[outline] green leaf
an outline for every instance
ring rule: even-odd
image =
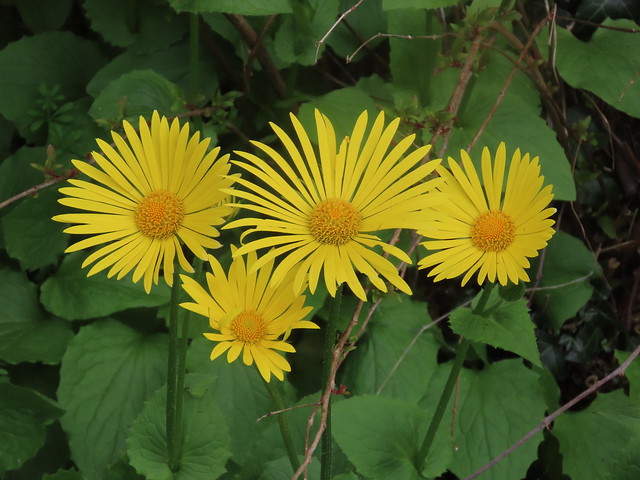
[[[0,116],[0,159],[4,159],[9,156],[10,151],[13,151],[14,147],[12,144],[15,131],[12,123],[1,115]]]
[[[137,473],[133,466],[130,464],[128,456],[126,454],[122,454],[116,462],[110,465],[105,477],[105,480],[145,480],[145,478]]]
[[[95,139],[105,137],[105,131],[89,116],[88,110],[93,100],[89,95],[78,100],[68,104],[69,110],[65,112],[63,116],[54,118],[49,124],[47,143],[55,147],[55,163],[60,164],[65,168],[72,168],[71,159],[86,159],[89,152],[96,149]],[[38,164],[43,165],[43,158]]]
[[[575,187],[570,166],[563,149],[556,139],[556,133],[550,128],[540,114],[539,96],[528,78],[523,73],[516,73],[502,101],[470,153],[475,165],[479,168],[482,149],[486,145],[494,155],[500,142],[506,142],[508,162],[517,148],[523,153],[530,153],[532,157],[538,156],[545,184],[553,184],[554,199],[571,201],[576,199]],[[478,76],[467,91],[468,96],[462,104],[448,142],[447,155],[460,161],[460,150],[466,148],[484,123],[501,91],[513,65],[496,55],[487,66]],[[450,88],[438,91],[440,83],[434,82],[432,89],[432,96],[438,94],[446,99]],[[430,137],[431,133],[425,130],[425,136]]]
[[[216,397],[210,393],[197,398],[185,393],[183,414],[184,442],[181,450],[180,469],[173,474],[168,464],[166,440],[166,386],[156,392],[146,403],[141,413],[134,421],[127,443],[127,450],[131,463],[138,472],[150,480],[163,480],[167,479],[184,480],[214,480],[226,472],[225,464],[230,455],[227,446],[229,442],[229,434],[224,417],[216,405]]]
[[[378,33],[386,31],[387,27],[386,13],[381,10],[381,0],[367,0],[349,14],[347,19],[351,28],[359,34],[359,38],[353,35],[349,29],[343,28],[336,28],[326,40],[327,43],[335,53],[341,57],[346,57],[354,53],[356,49],[362,45],[362,41],[370,39]],[[348,0],[341,0],[339,8],[339,12],[344,12],[353,7],[354,3]],[[380,38],[369,43],[370,47],[375,49],[384,39]],[[365,58],[368,50],[366,49],[355,57],[355,61]],[[371,77],[364,77],[360,80],[370,78]]]
[[[122,119],[122,115],[124,111],[124,117],[130,121],[137,121],[140,115],[150,117],[152,112],[156,110],[162,115],[172,115],[178,112],[184,105],[184,95],[180,88],[162,76],[150,70],[136,70],[125,74],[109,84],[96,98],[88,113],[99,123],[109,126],[119,124]]]
[[[216,404],[223,414],[227,422],[229,429],[233,434],[230,441],[229,448],[233,455],[233,460],[240,465],[246,465],[245,469],[259,465],[257,458],[260,454],[254,446],[270,423],[266,420],[257,423],[257,419],[269,412],[272,408],[271,400],[256,369],[245,365],[240,360],[229,364],[224,356],[213,361],[209,359],[210,353],[216,344],[201,336],[194,339],[188,350],[187,359],[187,370],[193,374],[198,374],[213,381],[213,384],[208,386],[208,395],[216,399]],[[206,319],[202,318],[202,322],[206,323]]]
[[[38,163],[42,164],[46,158],[46,152],[44,148],[40,147],[23,147],[14,152],[14,154],[0,163],[0,201],[5,201],[39,183],[43,181],[42,173],[37,170],[30,165],[32,163]],[[5,215],[19,204],[19,200],[0,210],[0,217]],[[0,235],[0,240],[4,240],[4,235]],[[3,226],[0,222],[0,230]]]
[[[640,362],[636,357],[626,369],[625,374],[630,384],[629,393],[630,398],[635,401],[640,402]],[[620,364],[627,360],[631,353],[617,350],[615,352],[616,358]]]
[[[510,301],[514,301],[522,298],[526,290],[526,284],[522,281],[518,282],[520,283],[515,284],[510,282],[506,286],[500,285],[498,287],[498,291],[499,295],[503,300]]]
[[[454,332],[474,342],[483,343],[515,353],[530,361],[535,365],[542,366],[534,332],[534,325],[529,315],[526,302],[522,299],[510,302],[501,299],[497,291],[493,291],[485,309],[485,313],[478,315],[468,308],[459,308],[453,311],[450,317],[450,326]]]
[[[41,287],[41,301],[45,308],[56,315],[69,320],[77,320],[101,317],[130,308],[141,307],[153,307],[169,303],[169,288],[161,278],[159,285],[154,285],[150,293],[146,294],[141,282],[134,284],[129,276],[119,280],[112,278],[107,278],[104,272],[86,278],[87,270],[81,268],[82,262],[86,256],[83,252],[66,255],[57,273],[46,280]]]
[[[594,256],[585,246],[582,241],[558,230],[550,240],[545,253],[542,275],[542,280],[539,285],[540,290],[535,292],[533,299],[537,309],[544,314],[545,322],[553,328],[560,328],[565,320],[573,317],[576,313],[591,297],[593,290],[589,279],[600,275],[599,267]],[[537,267],[534,263],[532,271]]]
[[[606,17],[615,18],[633,18],[637,19],[640,14],[640,4],[632,0],[583,0],[577,4],[575,17],[582,20],[587,20],[594,23],[601,23]]]
[[[382,6],[383,10],[410,9],[432,9],[456,5],[459,1],[455,0],[382,0]]]
[[[355,473],[351,472],[347,472],[336,476],[334,476],[332,480],[360,480],[360,477]]]
[[[292,477],[292,468],[289,460],[287,456],[285,456],[267,463],[261,469],[261,473],[257,480],[279,480]],[[320,462],[314,457],[308,468],[308,478],[320,478]],[[333,480],[337,480],[337,477],[332,477]]]
[[[339,381],[346,384],[350,392],[357,394],[372,393],[401,398],[408,401],[416,400],[422,397],[426,390],[431,376],[436,368],[438,345],[434,337],[423,329],[431,321],[425,302],[414,302],[405,296],[390,296],[384,298],[375,312],[364,335],[359,341],[355,350],[351,352],[344,367],[343,374]]]
[[[79,472],[74,470],[59,470],[52,474],[46,474],[43,476],[43,480],[82,480],[84,479],[83,475]]]
[[[57,30],[61,28],[66,20],[71,10],[72,0],[60,0],[55,2],[51,2],[47,0],[20,0],[16,5],[21,18],[28,26],[32,32],[37,33],[49,30]]]
[[[312,65],[315,61],[317,48],[315,42],[311,40],[319,41],[333,25],[338,14],[338,0],[306,0],[292,3],[293,14],[285,17],[276,34],[273,46],[274,52],[280,59],[288,64]],[[318,57],[323,50],[319,49]]]
[[[640,118],[640,87],[634,82],[640,62],[640,39],[637,34],[598,27],[589,42],[582,42],[566,29],[558,27],[557,32],[556,67],[563,79],[574,88],[581,88],[592,92],[613,107],[632,116]],[[632,20],[606,20],[602,25],[621,29],[635,29],[639,28]]]
[[[28,111],[37,107],[36,100],[42,97],[38,89],[42,83],[49,87],[60,86],[60,94],[64,95],[65,101],[72,101],[85,95],[85,85],[104,62],[96,44],[67,32],[48,32],[24,38],[10,44],[0,52],[0,69],[3,73],[0,77],[0,89],[3,93],[0,97],[0,113],[21,129],[25,129],[32,121]]]
[[[456,419],[454,424],[456,448],[449,469],[459,477],[463,478],[471,474],[511,446],[537,425],[543,417],[547,407],[535,372],[525,367],[521,360],[504,360],[490,365],[479,371],[463,370],[459,382],[459,393]],[[543,437],[542,433],[538,433],[515,452],[494,466],[483,475],[488,480],[500,480],[524,477],[530,465],[537,457],[537,446]],[[441,389],[435,382],[427,401],[434,402]],[[451,428],[452,423],[450,410],[443,422]]]
[[[371,395],[354,397],[336,404],[332,409],[332,432],[335,440],[359,473],[369,478],[394,478],[406,480],[417,480],[423,478],[414,466],[414,462],[427,429],[429,415],[414,404],[403,400]],[[430,477],[436,476],[445,470],[451,458],[451,450],[446,440],[446,429],[439,429],[440,434],[427,459],[423,475]]]
[[[233,0],[169,0],[169,4],[178,12],[189,12],[193,13],[212,12],[217,12],[244,15],[267,15],[292,12],[291,3],[287,0],[273,0],[266,2],[259,0],[247,0],[240,2]]]
[[[625,448],[630,444],[640,444],[640,406],[638,402],[626,397],[621,390],[605,394],[601,394],[583,411],[566,413],[557,418],[554,423],[553,435],[557,437],[560,443],[560,452],[563,457],[563,471],[573,479],[590,478],[605,478],[613,464],[625,456]]]
[[[206,394],[214,398],[217,406],[223,414],[232,436],[228,447],[232,454],[231,460],[233,464],[242,466],[238,479],[252,480],[257,478],[270,467],[268,463],[286,457],[286,452],[282,443],[277,417],[273,415],[266,417],[273,409],[272,401],[255,366],[245,366],[241,360],[228,363],[225,356],[210,361],[210,353],[216,344],[198,335],[188,348],[186,369],[190,372],[189,391],[195,396],[206,389]],[[295,392],[286,379],[282,386],[284,391],[283,400],[287,407],[302,406],[302,408],[294,408],[287,412],[288,419],[296,451],[303,452],[306,428],[311,409],[310,405],[318,400],[319,392],[295,401]],[[203,329],[207,323],[206,318],[196,317],[190,322],[201,321]]]
[[[62,212],[62,208],[56,201],[59,196],[58,192],[50,189],[42,192],[36,197],[30,197],[22,200],[20,204],[2,219],[2,224],[6,248],[9,256],[18,260],[23,270],[32,270],[55,264],[69,242],[67,236],[62,233],[63,226],[52,221],[51,217]]]
[[[616,452],[616,458],[613,460],[608,468],[608,473],[604,480],[638,480],[640,477],[640,458],[638,455],[638,451],[640,451],[640,437],[636,436],[630,442],[625,445],[623,451],[618,454]]]
[[[52,401],[32,390],[14,385],[7,381],[0,381],[0,438],[2,438],[2,447],[0,451],[0,474],[18,468],[27,460],[34,456],[44,443],[46,426],[62,415],[63,411],[54,405]]]
[[[108,466],[124,453],[126,434],[131,424],[142,409],[144,401],[166,381],[166,334],[145,335],[113,320],[104,320],[83,327],[69,345],[62,362],[58,392],[59,404],[67,411],[60,421],[68,435],[73,460],[88,478],[103,479]]]
[[[150,52],[163,49],[179,40],[187,31],[187,19],[183,16],[177,16],[165,2],[159,2],[155,0],[85,0],[83,3],[87,16],[91,22],[91,27],[102,36],[105,40],[113,45],[121,47],[129,47],[139,52]]]
[[[370,128],[379,111],[375,103],[369,95],[353,87],[334,90],[325,95],[312,98],[301,106],[298,117],[305,128],[311,140],[317,142],[317,134],[314,113],[316,108],[330,119],[335,130],[338,143],[346,136],[351,134],[357,118],[364,110],[368,110]]]
[[[427,103],[436,60],[441,42],[432,40],[399,38],[390,38],[390,67],[393,78],[395,103],[402,110],[415,102],[422,104]],[[433,33],[434,25],[433,16],[428,12],[405,9],[388,13],[388,31],[402,35],[423,36]],[[421,62],[415,62],[416,48],[419,42],[421,52]]]
[[[143,54],[127,50],[114,58],[99,71],[95,75],[87,86],[87,93],[96,98],[111,82],[116,80],[124,74],[134,70],[152,70],[174,83],[187,92],[190,86],[189,62],[184,61],[189,57],[189,47],[187,42],[181,42],[166,49]],[[199,76],[201,85],[206,86],[203,92],[210,94],[218,90],[218,76],[216,64],[212,62],[203,54],[199,66]]]
[[[560,407],[560,403],[559,402],[561,395],[560,389],[553,374],[549,369],[544,367],[540,368],[534,368],[533,369],[538,375],[538,382],[546,403],[548,411],[554,411]]]
[[[0,269],[0,304],[2,308],[0,315],[0,359],[6,362],[14,364],[25,362],[41,362],[47,364],[57,364],[62,357],[68,341],[73,335],[68,323],[62,320],[48,318],[39,306],[37,294],[37,287],[29,281],[23,272],[15,272],[5,269]]]

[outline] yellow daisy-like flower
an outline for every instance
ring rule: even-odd
[[[555,222],[550,217],[557,210],[547,207],[553,198],[552,185],[543,186],[544,178],[541,174],[537,156],[531,160],[528,153],[522,156],[519,149],[513,154],[503,192],[506,157],[506,145],[502,142],[498,147],[493,165],[489,150],[485,147],[482,153],[481,165],[483,185],[480,180],[470,157],[465,151],[461,151],[463,170],[454,159],[449,158],[450,172],[441,166],[437,170],[446,182],[438,188],[449,195],[448,202],[434,208],[437,217],[431,228],[419,231],[424,236],[431,239],[422,243],[428,250],[440,250],[419,261],[420,268],[434,267],[427,276],[435,276],[435,281],[452,278],[464,274],[462,286],[478,271],[477,283],[482,284],[485,279],[505,285],[509,282],[530,281],[525,269],[529,267],[528,257],[535,257],[554,233],[552,226]]]
[[[219,205],[228,194],[234,178],[227,175],[230,167],[228,154],[218,159],[219,147],[207,153],[209,139],[200,140],[199,131],[190,137],[188,124],[181,128],[177,118],[169,125],[168,120],[153,112],[150,128],[144,118],[140,116],[139,135],[129,122],[123,121],[127,142],[117,132],[111,132],[116,149],[103,140],[96,140],[103,153],[92,152],[97,167],[83,161],[73,160],[73,166],[95,182],[76,179],[68,180],[73,186],[59,189],[65,196],[58,201],[65,205],[85,212],[57,215],[52,219],[60,222],[77,224],[64,229],[68,233],[88,236],[70,246],[65,251],[72,252],[98,245],[106,244],[88,256],[81,267],[92,264],[88,277],[110,267],[107,276],[121,278],[134,269],[132,281],[137,282],[143,277],[145,290],[149,292],[153,283],[157,285],[161,266],[167,284],[172,285],[175,255],[184,271],[193,271],[182,250],[181,241],[199,258],[207,259],[206,248],[217,248],[221,244],[213,238],[220,234],[214,226],[222,224],[231,208]]]
[[[210,326],[220,333],[204,333],[205,338],[218,343],[211,352],[211,361],[226,352],[229,364],[242,355],[243,362],[248,365],[255,363],[262,377],[268,382],[272,374],[281,381],[284,377],[282,373],[292,371],[289,362],[276,351],[295,352],[295,348],[286,341],[292,329],[308,328],[317,329],[317,324],[304,320],[313,307],[304,306],[305,296],[293,294],[291,284],[294,278],[291,271],[277,287],[269,284],[274,262],[270,261],[256,269],[257,256],[255,252],[250,252],[245,263],[242,256],[236,256],[231,265],[227,276],[220,264],[213,256],[209,256],[212,273],[206,273],[208,291],[188,275],[181,275],[183,287],[196,303],[181,303],[182,307],[209,318]]]
[[[355,272],[363,272],[378,289],[387,291],[386,285],[379,275],[403,292],[410,293],[410,289],[391,262],[373,250],[378,247],[404,262],[411,263],[410,258],[401,250],[380,240],[374,233],[383,230],[401,228],[416,229],[424,224],[426,210],[436,202],[431,192],[441,179],[424,180],[441,161],[436,160],[421,164],[431,146],[421,147],[405,156],[415,137],[410,135],[391,147],[400,122],[398,117],[385,127],[384,113],[379,114],[366,139],[367,111],[360,115],[350,136],[343,139],[338,148],[333,127],[328,118],[316,110],[315,115],[318,139],[318,154],[314,149],[308,136],[298,119],[291,115],[299,146],[277,125],[270,124],[288,153],[289,161],[274,149],[260,142],[252,142],[270,158],[270,163],[247,152],[234,152],[246,160],[233,162],[256,177],[261,185],[243,179],[237,181],[247,190],[236,190],[234,195],[247,201],[236,206],[251,210],[266,217],[238,219],[224,227],[255,227],[244,233],[262,232],[267,235],[243,245],[235,254],[241,255],[259,249],[276,247],[258,260],[257,266],[281,255],[286,255],[274,271],[273,281],[277,283],[292,269],[298,270],[293,284],[296,292],[301,292],[307,284],[314,293],[322,271],[329,294],[334,296],[338,285],[346,282],[358,298],[366,300],[365,292]]]

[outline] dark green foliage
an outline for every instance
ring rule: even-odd
[[[152,111],[179,118],[237,160],[234,149],[253,151],[251,139],[281,149],[267,123],[274,122],[291,134],[290,111],[297,115],[315,142],[314,109],[330,117],[339,139],[350,132],[360,112],[402,119],[396,140],[415,133],[415,145],[433,144],[428,158],[460,159],[460,149],[468,150],[478,166],[484,146],[492,152],[505,141],[509,157],[517,148],[539,158],[545,184],[553,184],[556,234],[527,270],[532,282],[495,289],[483,315],[466,308],[479,289],[471,283],[460,289],[459,280],[432,283],[423,271],[406,270],[414,295],[370,291],[347,345],[333,394],[334,480],[379,479],[466,478],[514,444],[552,412],[617,367],[639,343],[640,315],[638,296],[640,80],[640,5],[634,0],[559,0],[553,21],[544,8],[546,2],[423,0],[83,0],[0,0],[0,421],[0,480],[283,479],[292,475],[271,401],[256,369],[221,358],[208,360],[214,344],[201,335],[210,330],[206,317],[191,316],[181,469],[173,474],[168,465],[164,413],[169,289],[162,281],[148,294],[128,276],[120,280],[80,268],[89,252],[62,253],[72,240],[51,217],[71,210],[57,202],[64,179],[81,177],[70,161],[90,159],[97,137],[111,143],[109,129],[122,133],[121,120],[150,119]],[[487,471],[481,478],[540,480],[640,479],[640,368],[637,361],[617,377]],[[294,370],[282,385],[294,442],[301,461],[321,419],[310,420],[322,389],[320,374],[323,331],[308,330],[291,336],[298,353],[288,356]],[[416,467],[419,448],[456,354],[458,335],[474,342],[423,469]],[[331,306],[323,285],[307,299],[314,321],[323,327]],[[346,291],[337,329],[344,332],[358,307],[358,299]],[[239,244],[241,231],[223,231],[217,257],[225,267],[230,263],[229,243]],[[320,478],[319,448],[309,464],[309,478]],[[415,239],[405,232],[399,245],[406,249]],[[413,254],[414,264],[425,252],[420,246]]]

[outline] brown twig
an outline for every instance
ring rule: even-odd
[[[337,26],[345,17],[351,13],[361,5],[364,0],[359,0],[356,4],[340,15],[336,22],[332,25],[326,33],[316,44],[316,51],[315,55],[314,64],[318,61],[319,50],[322,45]]]
[[[627,84],[622,92],[618,98],[617,101],[619,103],[621,102],[624,96],[630,87],[634,84],[637,79],[639,74],[640,74],[640,69],[637,69],[633,77]]]
[[[449,36],[454,36],[458,33],[450,32],[440,34],[426,35],[415,35],[397,34],[381,33],[379,32],[371,37],[365,41],[354,51],[349,55],[345,59],[346,63],[350,63],[355,56],[364,48],[368,48],[368,44],[372,42],[378,38],[391,38],[411,40],[424,39],[435,40]]]
[[[629,33],[640,33],[640,29],[630,28],[625,28],[606,25],[572,17],[558,15],[555,17],[559,20],[564,20],[576,23],[580,23],[598,28]]]
[[[421,335],[428,330],[448,318],[451,312],[447,312],[447,313],[439,317],[421,328],[411,340],[398,359],[394,364],[387,375],[383,380],[376,391],[376,395],[380,394],[393,375],[410,352]],[[472,300],[469,300],[458,307],[463,307],[470,304]]]
[[[555,126],[555,130],[559,141],[569,158],[570,152],[568,133],[566,126],[565,116],[558,106],[553,93],[549,87],[547,82],[540,69],[538,62],[542,57],[537,50],[537,46],[534,42],[529,45],[535,52],[534,56],[525,56],[527,63],[525,72],[534,83],[541,96],[541,100],[544,106],[546,111],[551,118],[551,123]],[[510,42],[513,46],[519,50],[524,50],[524,45],[517,36],[503,25],[496,22],[490,27],[497,31]],[[547,12],[547,16],[543,21],[549,22],[552,27],[550,42],[554,39],[553,33],[555,28],[556,6]],[[549,54],[550,59],[548,62],[551,67],[556,83],[560,82],[554,67],[555,61],[555,47]]]
[[[346,19],[342,19],[342,23],[361,46],[365,41],[353,27],[349,23]],[[387,61],[382,56],[377,53],[375,49],[367,45],[366,46],[367,52],[374,57],[379,64],[383,66],[383,68],[387,68]],[[350,57],[349,60],[345,59],[345,63],[349,63]]]
[[[334,349],[328,379],[319,403],[321,407],[320,418],[320,424],[312,442],[305,453],[305,457],[299,468],[293,475],[292,480],[297,480],[303,473],[311,462],[312,456],[318,445],[326,428],[326,424],[328,413],[328,408],[338,368],[350,352],[344,350],[350,337],[352,330],[358,322],[358,318],[364,302],[360,300],[357,305],[356,310],[349,324],[340,337],[337,344]]]
[[[506,92],[510,86],[517,72],[520,68],[521,63],[527,54],[529,49],[532,45],[542,28],[550,19],[547,17],[537,24],[532,33],[529,37],[526,44],[522,47],[521,51],[504,84],[499,94],[486,117],[473,138],[467,147],[467,152],[470,151],[484,131],[497,109],[504,99]]]
[[[257,49],[256,57],[264,69],[266,74],[275,88],[277,95],[281,98],[286,98],[287,87],[277,67],[269,54],[262,44],[259,42],[260,38],[253,28],[242,15],[232,14],[225,14],[225,16],[241,34],[251,49]]]
[[[298,405],[290,407],[284,409],[271,411],[257,418],[256,423],[258,423],[266,418],[297,409],[304,408],[311,406],[315,406],[318,404],[316,403],[310,403],[306,404]]]
[[[616,376],[623,375],[625,371],[631,363],[640,353],[640,344],[631,354],[625,362],[605,377],[562,406],[551,414],[543,419],[544,420],[532,430],[506,450],[481,468],[463,480],[473,480],[509,455],[514,451],[525,443],[537,433],[546,428],[560,415],[597,390]]]
[[[51,186],[64,181],[75,176],[79,173],[77,169],[70,169],[67,173],[50,179],[40,184],[35,185],[24,191],[17,194],[10,198],[0,202],[0,209],[1,209],[20,199],[28,196],[32,196],[36,194],[42,190]]]
[[[455,117],[458,111],[467,87],[472,75],[473,65],[484,39],[485,34],[483,29],[479,29],[476,34],[473,40],[469,51],[462,66],[458,81],[451,96],[445,111],[449,113],[452,118],[447,123],[436,130],[430,142],[435,147],[436,141],[443,135],[444,141],[439,153],[439,157],[443,156],[447,148],[448,140]],[[493,39],[487,43],[492,43]]]
[[[266,21],[264,26],[257,37],[254,44],[250,50],[245,67],[244,72],[244,79],[246,90],[248,93],[250,84],[249,79],[253,74],[253,70],[252,66],[255,59],[258,53],[262,47],[262,43],[265,35],[270,27],[278,16],[277,14],[272,14]]]

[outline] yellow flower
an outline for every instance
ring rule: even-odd
[[[260,249],[276,247],[258,260],[258,266],[280,255],[284,257],[274,272],[273,281],[277,283],[292,269],[298,270],[293,284],[296,292],[301,292],[307,284],[314,293],[322,271],[329,294],[335,296],[338,285],[346,282],[358,298],[366,300],[365,292],[355,272],[363,272],[378,289],[388,291],[380,275],[403,292],[410,293],[410,289],[391,262],[373,250],[378,247],[404,262],[411,263],[410,258],[401,250],[380,240],[374,233],[383,230],[401,228],[416,229],[424,224],[424,210],[434,204],[435,198],[429,193],[441,179],[424,180],[441,160],[436,160],[420,165],[431,146],[420,147],[404,157],[415,136],[410,134],[391,148],[400,121],[397,117],[385,129],[383,112],[379,114],[366,139],[367,111],[360,115],[350,136],[343,139],[337,149],[335,132],[329,119],[316,110],[315,115],[318,139],[318,154],[314,149],[304,128],[295,116],[291,115],[299,146],[278,125],[270,124],[288,152],[289,161],[272,148],[259,142],[252,142],[270,158],[268,162],[251,153],[235,152],[248,161],[233,162],[257,178],[260,184],[244,180],[237,181],[247,190],[236,190],[235,195],[247,202],[236,205],[267,217],[238,219],[224,228],[254,226],[244,234],[258,232],[266,234],[242,246],[235,254],[240,255]]]
[[[484,186],[480,181],[470,157],[465,151],[461,151],[463,170],[454,159],[449,158],[450,172],[441,166],[437,170],[446,182],[438,188],[449,195],[449,201],[434,208],[436,219],[431,228],[419,231],[423,236],[431,239],[422,244],[429,250],[440,250],[419,261],[420,268],[434,267],[427,275],[435,277],[435,281],[456,277],[463,274],[462,286],[478,271],[478,283],[482,284],[485,279],[505,285],[509,282],[530,281],[525,269],[529,267],[528,257],[535,257],[555,232],[552,228],[554,220],[549,218],[557,210],[547,207],[553,198],[551,184],[543,188],[544,177],[540,175],[538,157],[531,159],[528,153],[522,156],[519,149],[513,154],[503,195],[503,187],[506,158],[505,144],[501,143],[498,148],[493,166],[489,150],[485,147],[482,152],[481,167]]]
[[[107,276],[121,278],[134,269],[132,282],[138,282],[143,276],[145,291],[150,292],[152,283],[157,284],[161,267],[167,284],[171,286],[176,254],[182,268],[186,271],[194,271],[182,252],[181,241],[199,258],[207,259],[206,248],[217,248],[221,244],[213,238],[220,234],[214,226],[222,224],[231,208],[218,205],[228,194],[234,178],[227,176],[229,169],[228,154],[218,159],[219,147],[207,153],[209,138],[200,141],[199,131],[190,137],[188,124],[181,128],[177,118],[171,123],[154,111],[150,128],[144,118],[140,116],[139,133],[125,120],[123,126],[128,142],[117,133],[112,132],[115,149],[105,141],[96,139],[103,154],[92,152],[97,167],[83,161],[73,160],[74,166],[94,182],[76,179],[68,180],[73,186],[59,189],[66,196],[58,200],[64,205],[85,211],[54,216],[55,221],[76,224],[65,229],[66,233],[79,234],[87,236],[67,248],[66,252],[72,252],[102,244],[106,244],[88,256],[81,267],[95,263],[88,272],[88,277],[110,267]]]
[[[313,308],[304,306],[305,296],[293,294],[291,283],[293,279],[292,272],[286,275],[280,285],[274,286],[269,283],[274,264],[272,260],[255,269],[257,258],[255,251],[247,256],[246,266],[242,256],[236,256],[231,265],[227,277],[220,263],[212,256],[208,256],[212,272],[206,274],[208,291],[188,275],[181,275],[183,287],[196,303],[181,303],[182,307],[209,318],[210,326],[220,333],[203,333],[206,338],[219,343],[213,348],[210,358],[215,359],[226,351],[228,363],[235,361],[242,351],[243,362],[247,365],[255,363],[262,377],[268,382],[272,374],[280,380],[284,379],[283,372],[292,370],[285,357],[275,351],[295,352],[295,348],[286,341],[292,329],[309,328],[316,329],[318,325],[303,319]]]

